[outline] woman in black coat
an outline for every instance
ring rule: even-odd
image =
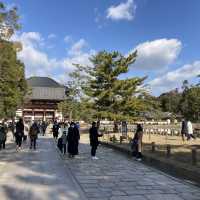
[[[90,140],[91,152],[92,159],[98,159],[96,156],[96,151],[99,144],[98,136],[99,137],[103,136],[98,133],[97,123],[95,121],[94,123],[93,121],[92,126],[89,131]]]
[[[17,151],[21,149],[22,139],[24,135],[24,125],[23,120],[21,117],[18,122],[16,124],[16,134],[15,132],[16,143],[17,147],[16,148]]]
[[[80,138],[79,130],[78,129],[75,125],[76,124],[72,122],[70,125],[69,129],[68,130],[67,140],[68,144],[68,149],[69,157],[73,157],[78,154],[78,146]]]

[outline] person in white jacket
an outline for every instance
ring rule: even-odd
[[[187,140],[190,140],[191,138],[195,139],[194,135],[193,134],[193,127],[191,121],[188,120],[187,125],[187,134],[188,132],[187,136]]]

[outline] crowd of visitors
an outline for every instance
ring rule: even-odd
[[[45,135],[46,129],[48,124],[46,122],[42,121],[34,121],[31,125],[30,123],[26,124],[25,125],[22,118],[20,118],[16,123],[13,121],[10,123],[5,123],[3,120],[0,124],[0,151],[3,147],[4,150],[6,146],[7,134],[9,129],[10,130],[12,134],[12,139],[15,140],[16,146],[16,150],[17,152],[21,150],[23,142],[27,140],[28,136],[30,140],[30,149],[34,148],[35,150],[37,145],[36,143],[37,137],[38,139],[38,134]]]
[[[6,141],[9,128],[15,140],[16,144],[16,152],[20,151],[22,147],[23,141],[26,141],[28,136],[30,143],[30,149],[36,150],[37,144],[38,135],[45,136],[47,128],[49,124],[44,121],[35,121],[31,124],[25,125],[21,117],[16,124],[12,122],[8,126],[3,120],[0,124],[0,150],[6,148]],[[57,146],[64,155],[68,153],[69,158],[73,158],[80,153],[78,149],[80,137],[80,131],[79,133],[80,125],[78,122],[65,122],[60,123],[55,120],[52,124],[51,129],[53,137],[57,143]],[[131,142],[131,147],[133,155],[138,161],[142,161],[142,148],[143,128],[141,124],[137,124],[137,127],[133,138]],[[97,122],[93,122],[89,131],[89,138],[91,149],[91,158],[95,160],[99,158],[95,156],[99,143],[99,139],[102,135],[99,130],[99,125]],[[184,141],[186,136],[187,140],[195,139],[193,133],[193,129],[191,121],[184,119],[181,125],[181,136]]]
[[[67,144],[67,149],[69,157],[72,158],[76,155],[78,155],[78,147],[80,138],[79,127],[77,124],[77,123],[72,122],[70,123],[61,123],[59,126],[57,122],[54,122],[53,129],[53,136],[56,140],[58,136],[59,131],[60,133],[60,137],[59,137],[57,145],[60,150],[63,154],[66,154],[66,146]]]

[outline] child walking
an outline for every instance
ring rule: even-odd
[[[66,150],[67,138],[67,132],[65,131],[63,131],[63,133],[61,137],[62,139],[62,152],[64,156],[66,154]]]

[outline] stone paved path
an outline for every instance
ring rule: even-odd
[[[11,143],[7,145],[7,150],[0,151],[0,200],[85,200],[84,194],[76,182],[67,169],[59,155],[55,149],[55,145],[52,138],[44,137],[39,139],[39,146],[38,150],[34,151],[29,150],[27,144],[21,152],[16,153],[14,144]]]
[[[93,200],[200,200],[200,188],[193,186],[193,185],[167,175],[159,171],[146,166],[136,161],[129,159],[123,155],[117,153],[112,150],[100,146],[97,153],[100,160],[91,160],[89,155],[90,149],[87,141],[85,139],[80,146],[80,154],[77,158],[73,159],[65,158],[65,161],[77,181],[78,182],[88,198],[88,199]]]
[[[65,156],[63,162],[55,148],[55,144],[52,139],[45,137],[39,138],[39,147],[37,151],[32,151],[28,149],[28,145],[25,145],[24,149],[20,152],[16,154],[13,143],[8,144],[7,150],[0,152],[0,200],[83,200],[87,199],[92,200],[176,200],[200,200],[200,190],[199,188],[169,176],[135,161],[129,159],[123,155],[117,153],[110,149],[100,147],[98,151],[99,160],[91,160],[89,153],[90,149],[87,140],[82,139],[80,147],[80,155],[74,159],[69,159]]]

